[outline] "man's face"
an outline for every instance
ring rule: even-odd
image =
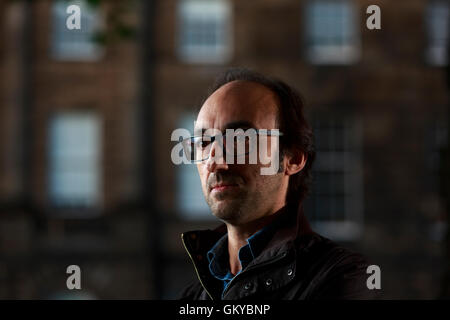
[[[208,159],[197,165],[205,198],[215,216],[227,222],[238,225],[247,223],[272,213],[283,204],[287,188],[288,178],[283,172],[270,175],[261,175],[261,168],[270,166],[270,164],[262,165],[259,158],[257,164],[250,164],[247,158],[244,164],[227,164],[224,157],[221,162],[214,154],[219,154],[219,143],[213,142]],[[212,129],[225,133],[225,129],[278,129],[276,121],[277,111],[277,98],[273,92],[260,84],[242,81],[233,81],[221,87],[208,98],[200,110],[195,127],[195,132],[208,129]],[[269,144],[277,142],[275,137],[267,137]]]

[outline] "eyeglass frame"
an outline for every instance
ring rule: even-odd
[[[209,159],[210,155],[203,159],[197,160],[188,159],[187,154],[185,147],[185,141],[192,141],[192,139],[200,137],[205,137],[205,136],[211,139],[207,141],[212,145],[215,140],[219,137],[223,137],[224,135],[222,132],[221,134],[211,135],[197,135],[191,136],[181,140],[181,143],[183,147],[183,151],[187,159],[192,163],[200,163],[205,161]],[[283,137],[284,133],[277,129],[260,129],[248,128],[244,131],[251,129],[255,130],[256,135],[258,138],[261,133],[266,136],[270,136]],[[249,151],[239,155],[233,155],[236,157],[251,154],[250,147],[249,146]],[[222,150],[225,150],[222,156],[226,156],[226,148],[222,143]],[[223,139],[218,139],[217,142],[223,141]],[[277,132],[272,132],[272,130],[277,130]],[[226,138],[226,133],[225,136]]]

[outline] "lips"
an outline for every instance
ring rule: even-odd
[[[222,183],[214,185],[211,187],[211,191],[215,191],[217,192],[229,190],[238,186],[237,184],[225,183]]]

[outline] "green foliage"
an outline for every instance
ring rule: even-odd
[[[99,7],[103,4],[107,4],[108,10],[105,11],[106,28],[96,34],[93,40],[102,45],[108,45],[121,40],[128,40],[134,38],[136,34],[136,27],[124,21],[124,16],[132,9],[136,7],[136,0],[85,0],[91,7]],[[11,2],[16,2],[21,1],[28,2],[32,4],[40,0],[8,0]],[[52,0],[55,1],[63,1],[68,3],[76,1],[70,0]]]
[[[88,4],[92,6],[93,7],[99,6],[102,1],[103,0],[86,0]]]

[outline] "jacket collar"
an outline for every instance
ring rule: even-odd
[[[275,213],[278,217],[272,221],[271,225],[276,229],[273,236],[261,253],[246,268],[252,268],[262,264],[270,263],[285,257],[294,251],[295,256],[297,250],[306,247],[311,241],[297,241],[304,238],[311,239],[308,235],[314,234],[304,214],[302,205],[295,206],[291,205],[287,205]],[[207,252],[215,245],[218,240],[226,234],[227,230],[225,223],[213,230],[190,231],[182,234],[182,240],[186,250],[192,261],[201,284],[211,299],[213,299],[213,293],[222,292],[223,284],[212,276],[209,271],[209,266],[207,258]],[[293,259],[291,269],[295,270],[296,259]],[[290,282],[291,277],[284,279]],[[296,241],[299,243],[294,245]],[[280,281],[280,284],[285,281]]]
[[[259,263],[281,253],[287,249],[296,239],[313,233],[307,220],[304,214],[303,207],[301,204],[297,206],[288,204],[275,213],[278,217],[272,222],[277,230],[275,231],[274,235],[260,255],[254,261],[254,263]],[[182,234],[182,240],[189,255],[192,259],[196,268],[207,264],[206,254],[217,242],[218,240],[226,234],[227,230],[225,223],[212,230],[202,230],[186,232]]]

